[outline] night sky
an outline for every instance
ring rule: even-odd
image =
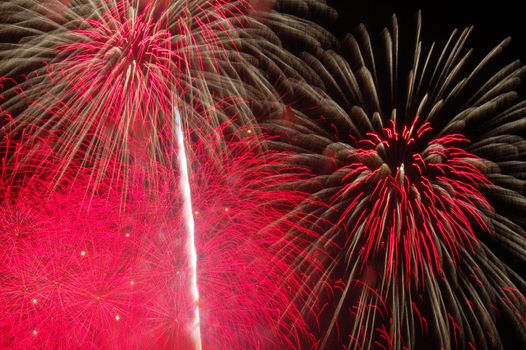
[[[468,44],[475,49],[475,55],[485,53],[507,37],[512,36],[512,42],[503,55],[510,60],[517,58],[526,63],[526,31],[524,27],[524,11],[520,9],[518,3],[509,2],[461,1],[397,1],[377,0],[363,1],[330,0],[326,1],[339,12],[339,19],[331,28],[333,32],[342,35],[347,32],[352,32],[360,23],[364,23],[372,35],[380,33],[384,26],[388,24],[393,13],[397,14],[402,38],[404,34],[412,35],[417,11],[422,9],[422,39],[428,43],[432,41],[445,42],[453,29],[473,25],[474,29]]]

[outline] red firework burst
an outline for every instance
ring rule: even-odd
[[[210,133],[231,116],[223,107],[225,99],[238,106],[237,118],[249,125],[252,119],[250,111],[244,107],[238,92],[242,84],[232,67],[242,57],[237,54],[235,43],[241,16],[246,8],[243,1],[229,3],[222,1],[177,1],[171,2],[127,0],[102,0],[72,4],[61,24],[38,16],[35,24],[3,25],[4,31],[26,28],[30,34],[11,51],[2,52],[3,61],[0,67],[0,74],[17,78],[21,73],[26,78],[23,82],[5,90],[7,97],[0,111],[5,115],[15,116],[9,123],[7,138],[26,139],[24,157],[17,162],[36,162],[31,157],[35,143],[44,140],[53,152],[48,156],[57,158],[56,174],[52,182],[56,184],[69,166],[80,162],[93,169],[91,185],[96,188],[106,175],[126,182],[132,168],[146,169],[145,174],[155,174],[156,165],[169,166],[175,145],[174,109],[178,109],[187,126]],[[31,7],[19,12],[15,1],[9,1],[2,10],[15,21],[26,23],[25,16],[33,20],[34,14]],[[35,32],[31,26],[41,23],[47,28],[45,32]],[[152,184],[156,182],[155,176],[147,180]],[[39,54],[27,56],[32,49]],[[20,64],[21,56],[28,59]],[[121,165],[115,168],[115,160]]]
[[[1,265],[2,275],[0,284],[3,316],[0,328],[2,332],[2,347],[18,349],[36,348],[63,349],[75,347],[96,348],[105,343],[111,348],[123,343],[126,338],[115,316],[134,314],[131,310],[135,304],[131,303],[132,289],[128,282],[129,270],[133,265],[132,243],[117,232],[114,218],[119,209],[110,202],[103,200],[92,201],[92,210],[88,214],[78,207],[84,193],[60,193],[44,200],[36,195],[20,195],[15,203],[9,203],[9,199],[3,198],[2,223],[8,229],[3,231],[2,248],[8,254],[2,255]]]
[[[290,94],[283,94],[290,106],[282,112],[287,118],[269,118],[266,124],[278,137],[272,146],[297,153],[291,160],[316,174],[301,186],[312,195],[290,215],[297,215],[298,225],[289,232],[287,239],[304,248],[305,253],[294,262],[301,270],[303,260],[312,260],[314,247],[323,247],[330,255],[319,260],[324,269],[305,270],[305,282],[325,303],[315,325],[320,327],[320,348],[407,349],[434,344],[442,349],[465,348],[502,348],[505,339],[500,320],[507,319],[522,339],[526,306],[524,278],[510,267],[507,252],[520,262],[524,262],[524,230],[519,212],[525,202],[522,188],[524,163],[521,151],[524,140],[520,134],[524,124],[525,104],[515,91],[525,69],[519,62],[512,62],[493,74],[490,67],[510,40],[504,40],[479,62],[470,62],[471,51],[465,48],[470,29],[453,32],[439,55],[435,55],[436,45],[422,43],[420,15],[418,19],[414,46],[404,53],[400,48],[408,42],[400,39],[397,19],[395,15],[377,43],[362,24],[355,35],[347,35],[337,50],[311,49],[300,56],[314,72],[306,71],[305,80],[288,81]]]
[[[287,230],[296,223],[283,216],[305,198],[301,191],[280,189],[281,182],[302,181],[302,174],[286,175],[284,171],[285,163],[282,155],[259,150],[264,144],[256,129],[245,128],[237,132],[246,135],[240,139],[227,141],[229,148],[222,152],[222,162],[203,162],[209,155],[209,141],[196,149],[196,153],[200,155],[194,175],[193,188],[209,188],[211,191],[195,191],[194,197],[200,272],[200,288],[205,291],[200,305],[203,318],[204,346],[214,344],[213,348],[228,349],[284,348],[295,349],[310,345],[313,340],[301,313],[307,293],[297,294],[302,285],[301,277],[296,270],[291,254],[286,256],[277,253],[286,245],[292,253],[300,250],[285,240]]]
[[[187,1],[160,2],[124,0],[104,0],[73,4],[59,23],[36,17],[47,26],[44,32],[32,31],[34,23],[27,25],[27,36],[13,53],[2,52],[2,57],[10,57],[0,68],[9,77],[31,70],[23,83],[7,88],[1,116],[9,116],[3,137],[5,193],[1,197],[18,216],[24,202],[32,208],[28,220],[37,226],[29,230],[42,254],[32,255],[26,240],[16,241],[14,259],[5,255],[1,294],[10,302],[2,328],[7,335],[5,346],[60,348],[188,348],[196,346],[190,328],[196,306],[189,293],[190,280],[195,277],[190,266],[181,203],[185,200],[177,190],[181,176],[175,160],[178,149],[175,114],[182,114],[186,130],[184,142],[191,155],[191,173],[200,214],[198,225],[199,272],[204,346],[216,348],[298,347],[309,340],[297,303],[298,277],[284,258],[274,258],[288,220],[273,224],[302,196],[294,191],[280,191],[273,185],[281,180],[276,171],[281,161],[265,153],[252,123],[252,114],[238,94],[245,87],[235,68],[242,60],[235,47],[237,15],[242,12],[243,2]],[[34,304],[47,306],[29,313],[24,312],[24,298],[8,298],[25,283],[22,277],[28,274],[36,276],[30,288],[41,295]],[[32,9],[18,13],[15,0],[1,6],[17,24],[26,23]],[[18,67],[14,60],[25,56],[28,46],[41,53],[27,59],[31,63]],[[243,130],[235,126],[234,117],[248,127]],[[51,269],[54,277],[40,279]],[[43,293],[54,288],[61,292]],[[1,29],[14,30],[9,24]],[[282,281],[283,272],[290,278]]]
[[[356,148],[350,147],[347,153],[348,164],[336,171],[341,174],[342,186],[333,199],[335,204],[343,202],[348,203],[338,223],[344,226],[348,236],[345,245],[360,250],[359,256],[365,264],[363,268],[379,254],[386,257],[387,264],[384,273],[390,279],[397,279],[400,273],[404,276],[406,283],[424,281],[424,269],[443,275],[444,252],[448,252],[447,259],[456,264],[460,256],[460,251],[477,245],[476,232],[481,229],[488,231],[486,214],[491,212],[491,207],[480,191],[480,185],[490,183],[480,170],[483,166],[481,160],[461,148],[467,144],[467,139],[459,134],[451,134],[435,138],[428,136],[432,128],[428,122],[421,123],[416,117],[410,126],[398,127],[394,121],[379,133],[368,133],[368,138],[359,142]]]

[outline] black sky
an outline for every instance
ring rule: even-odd
[[[379,33],[384,26],[388,24],[393,13],[397,14],[401,30],[413,30],[415,13],[421,8],[423,16],[423,40],[428,41],[445,41],[453,28],[474,25],[475,29],[470,40],[471,46],[478,50],[485,51],[492,48],[505,38],[511,35],[512,43],[507,52],[510,58],[520,58],[522,62],[526,62],[526,13],[519,6],[520,2],[514,3],[507,1],[488,1],[468,2],[460,0],[456,1],[442,1],[356,0],[328,0],[327,2],[339,12],[339,19],[333,26],[332,31],[340,34],[354,30],[360,23],[364,23],[371,33]]]

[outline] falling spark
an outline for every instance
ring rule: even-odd
[[[192,301],[194,305],[194,323],[192,326],[192,334],[195,344],[195,349],[201,350],[201,341],[198,300],[199,302],[199,293],[197,283],[197,257],[194,234],[195,229],[191,197],[187,161],[185,150],[182,126],[182,122],[179,110],[175,107],[174,112],[176,127],[176,135],[178,150],[178,164],[180,172],[180,184],[183,197],[183,215],[187,233],[187,245],[191,277],[190,285],[191,291]]]

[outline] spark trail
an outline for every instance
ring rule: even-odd
[[[201,350],[201,336],[200,331],[199,308],[198,304],[199,300],[199,293],[197,283],[197,256],[195,244],[195,226],[192,208],[192,204],[186,154],[185,149],[181,115],[178,109],[174,107],[175,126],[178,151],[178,164],[180,172],[180,186],[183,197],[183,217],[185,226],[187,233],[187,249],[189,261],[190,277],[190,289],[194,314],[193,317],[194,321],[191,327],[191,334],[196,350]]]

